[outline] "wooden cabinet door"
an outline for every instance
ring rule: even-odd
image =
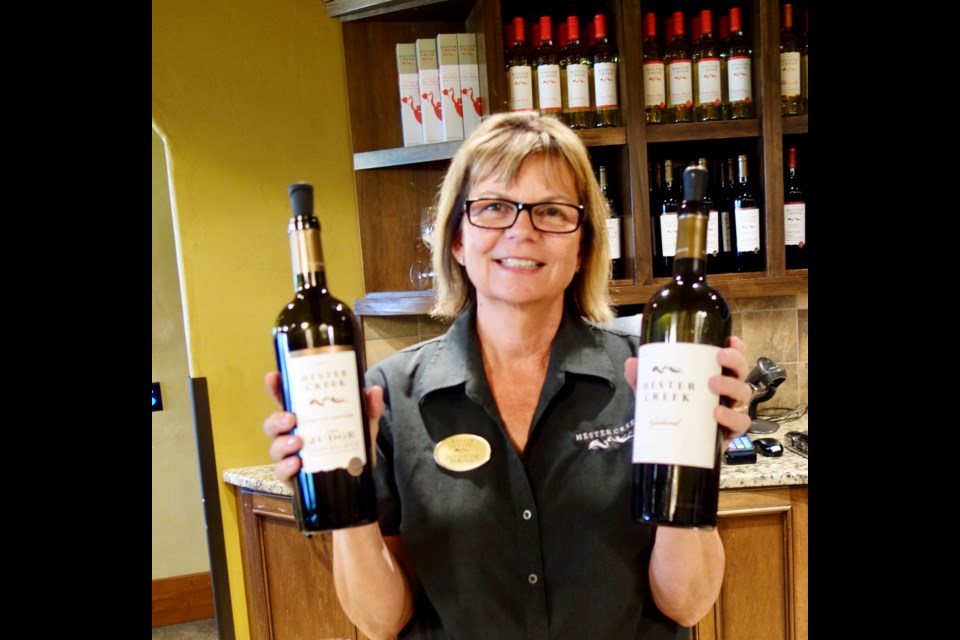
[[[726,555],[726,569],[721,593],[712,611],[694,628],[694,640],[757,640],[806,639],[807,528],[806,487],[783,487],[773,489],[735,490],[722,491],[720,497],[718,530],[723,541]]]
[[[238,497],[242,514],[241,530],[250,635],[253,640],[362,640],[366,637],[358,631],[343,612],[337,599],[333,582],[331,534],[319,534],[306,538],[297,530],[290,497],[269,495],[241,489]]]

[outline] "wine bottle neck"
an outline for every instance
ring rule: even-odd
[[[288,230],[291,252],[293,277],[295,290],[299,292],[309,288],[315,288],[326,289],[325,268],[323,257],[319,222],[315,216],[296,216],[291,218]]]
[[[702,201],[697,202],[685,202],[678,218],[676,249],[673,264],[675,279],[689,282],[705,280],[706,262],[706,250],[708,215]]]

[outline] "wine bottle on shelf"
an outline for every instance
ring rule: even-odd
[[[619,58],[617,50],[608,37],[606,19],[605,14],[596,14],[593,20],[596,42],[593,48],[593,59],[595,94],[595,127],[621,127],[621,113],[618,100],[618,64]]]
[[[587,49],[580,41],[579,17],[572,15],[566,18],[567,44],[561,50],[559,62],[560,66],[563,112],[564,120],[571,129],[587,129],[593,126],[593,102],[591,98],[593,81],[592,60]]]
[[[703,205],[708,214],[706,242],[706,273],[711,274],[721,272],[720,257],[720,238],[719,211],[715,199],[711,173],[709,169],[708,159],[701,156],[696,164],[708,172],[708,183],[703,198]]]
[[[695,100],[694,121],[714,121],[722,119],[722,85],[725,81],[721,73],[721,62],[719,45],[713,34],[713,25],[712,10],[703,8],[700,13],[700,36],[694,49],[692,60],[697,86],[697,92]]]
[[[801,57],[800,68],[801,100],[803,113],[809,113],[808,106],[808,7],[804,7],[802,17],[801,40]]]
[[[640,328],[633,447],[633,486],[631,513],[633,521],[663,526],[711,529],[716,527],[723,435],[712,413],[722,399],[708,388],[708,379],[723,372],[716,356],[731,335],[732,321],[729,306],[720,294],[708,285],[705,275],[707,213],[704,208],[703,197],[708,181],[707,171],[699,167],[688,167],[683,174],[683,202],[679,212],[679,224],[672,280],[655,294],[645,306]]]
[[[728,14],[722,14],[717,19],[717,34],[720,63],[721,85],[721,119],[726,120],[730,119],[729,112],[729,85],[728,66],[729,28],[729,18]]]
[[[743,31],[741,9],[737,7],[731,7],[729,15],[730,33],[726,56],[728,95],[727,111],[729,120],[755,118],[755,111],[752,88],[752,47],[746,38]]]
[[[793,32],[793,4],[785,3],[782,7],[782,18],[779,38],[780,62],[780,90],[781,116],[803,115],[801,93],[800,68],[801,47],[800,38]]]
[[[784,188],[784,220],[785,250],[785,269],[799,269],[808,267],[807,257],[808,253],[805,240],[806,232],[806,201],[800,180],[797,174],[797,146],[790,146],[788,151],[787,173]]]
[[[761,198],[752,181],[749,180],[748,155],[740,154],[737,160],[738,171],[733,200],[733,223],[732,227],[735,259],[737,272],[765,271],[765,235],[763,231],[763,218],[761,214]]]
[[[539,20],[539,42],[534,54],[534,62],[533,66],[536,92],[539,101],[537,105],[541,113],[562,118],[562,106],[560,69],[557,50],[553,43],[552,28],[552,21],[550,16],[541,16]]]
[[[642,43],[643,57],[643,83],[645,110],[645,120],[647,124],[660,124],[665,122],[666,97],[665,90],[665,69],[663,57],[663,49],[657,41],[656,32],[656,16],[654,12],[649,12],[644,15],[644,35]]]
[[[606,165],[600,165],[598,170],[600,188],[610,207],[610,215],[606,220],[606,225],[611,263],[610,279],[619,280],[625,277],[625,266],[622,254],[622,219],[619,208],[613,200],[609,185]]]
[[[662,164],[658,161],[648,163],[648,171],[650,175],[650,183],[648,196],[649,200],[650,239],[651,257],[654,273],[660,268],[656,266],[660,256],[659,242],[657,238],[657,220],[661,204],[662,192]]]
[[[673,19],[671,40],[666,49],[665,54],[667,102],[666,117],[668,123],[685,123],[693,121],[693,76],[691,47],[684,37],[684,15],[682,11],[677,11],[672,14]]]
[[[668,277],[673,271],[673,258],[676,250],[677,216],[682,200],[681,188],[674,181],[675,174],[672,160],[666,158],[664,165],[659,205],[652,213],[655,218],[655,232],[657,247],[657,255],[653,263],[653,276],[658,277]]]
[[[731,272],[736,271],[732,229],[733,217],[733,193],[735,160],[729,159],[720,161],[718,176],[717,201],[719,209],[719,227],[720,245],[719,266],[718,271],[725,272]]]
[[[509,98],[509,111],[534,110],[533,91],[533,85],[534,79],[531,65],[532,57],[530,52],[526,45],[526,34],[524,21],[523,17],[514,17],[513,22],[513,45],[505,52],[505,66]]]
[[[275,353],[282,380],[284,409],[297,415],[294,433],[302,438],[301,469],[293,480],[293,507],[298,530],[306,535],[369,523],[377,521],[377,507],[370,455],[371,445],[366,401],[362,389],[364,367],[363,352],[357,320],[348,306],[331,295],[327,288],[319,222],[313,211],[313,186],[306,183],[294,183],[288,189],[293,212],[288,226],[296,295],[278,315],[273,330]]]

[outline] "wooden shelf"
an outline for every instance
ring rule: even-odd
[[[793,134],[804,134],[808,133],[808,116],[806,115],[799,116],[783,117],[782,120],[782,129],[784,135]]]
[[[361,170],[445,160],[451,159],[462,144],[462,140],[429,144],[406,147],[355,153],[354,158],[354,170]]]
[[[458,140],[447,142],[354,153],[354,170],[362,170],[448,160],[453,158],[463,141]],[[626,133],[623,127],[575,131],[587,147],[622,145],[626,144]]]
[[[738,138],[757,137],[761,136],[761,121],[757,119],[747,119],[745,120],[672,124],[645,125],[647,142],[654,143]]]
[[[788,295],[807,292],[808,274],[806,269],[787,272],[784,276],[768,276],[759,272],[755,274],[717,274],[709,276],[710,285],[717,289],[725,298],[733,298]],[[416,291],[372,293],[365,297],[354,301],[354,312],[359,316],[426,315],[432,307],[435,294],[432,290]],[[652,283],[635,285],[618,281],[609,289],[614,305],[625,305],[646,304],[652,295],[668,282],[669,278],[657,278]]]

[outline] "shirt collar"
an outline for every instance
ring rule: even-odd
[[[476,304],[472,303],[454,321],[443,338],[437,342],[437,347],[417,384],[416,393],[419,402],[428,394],[441,389],[454,387],[465,383],[468,395],[489,398],[490,393],[484,373],[482,359],[476,333]],[[563,319],[552,347],[547,376],[547,385],[552,380],[560,381],[567,373],[602,378],[613,388],[621,374],[602,345],[601,330],[591,325],[581,318],[574,309],[565,308]]]

